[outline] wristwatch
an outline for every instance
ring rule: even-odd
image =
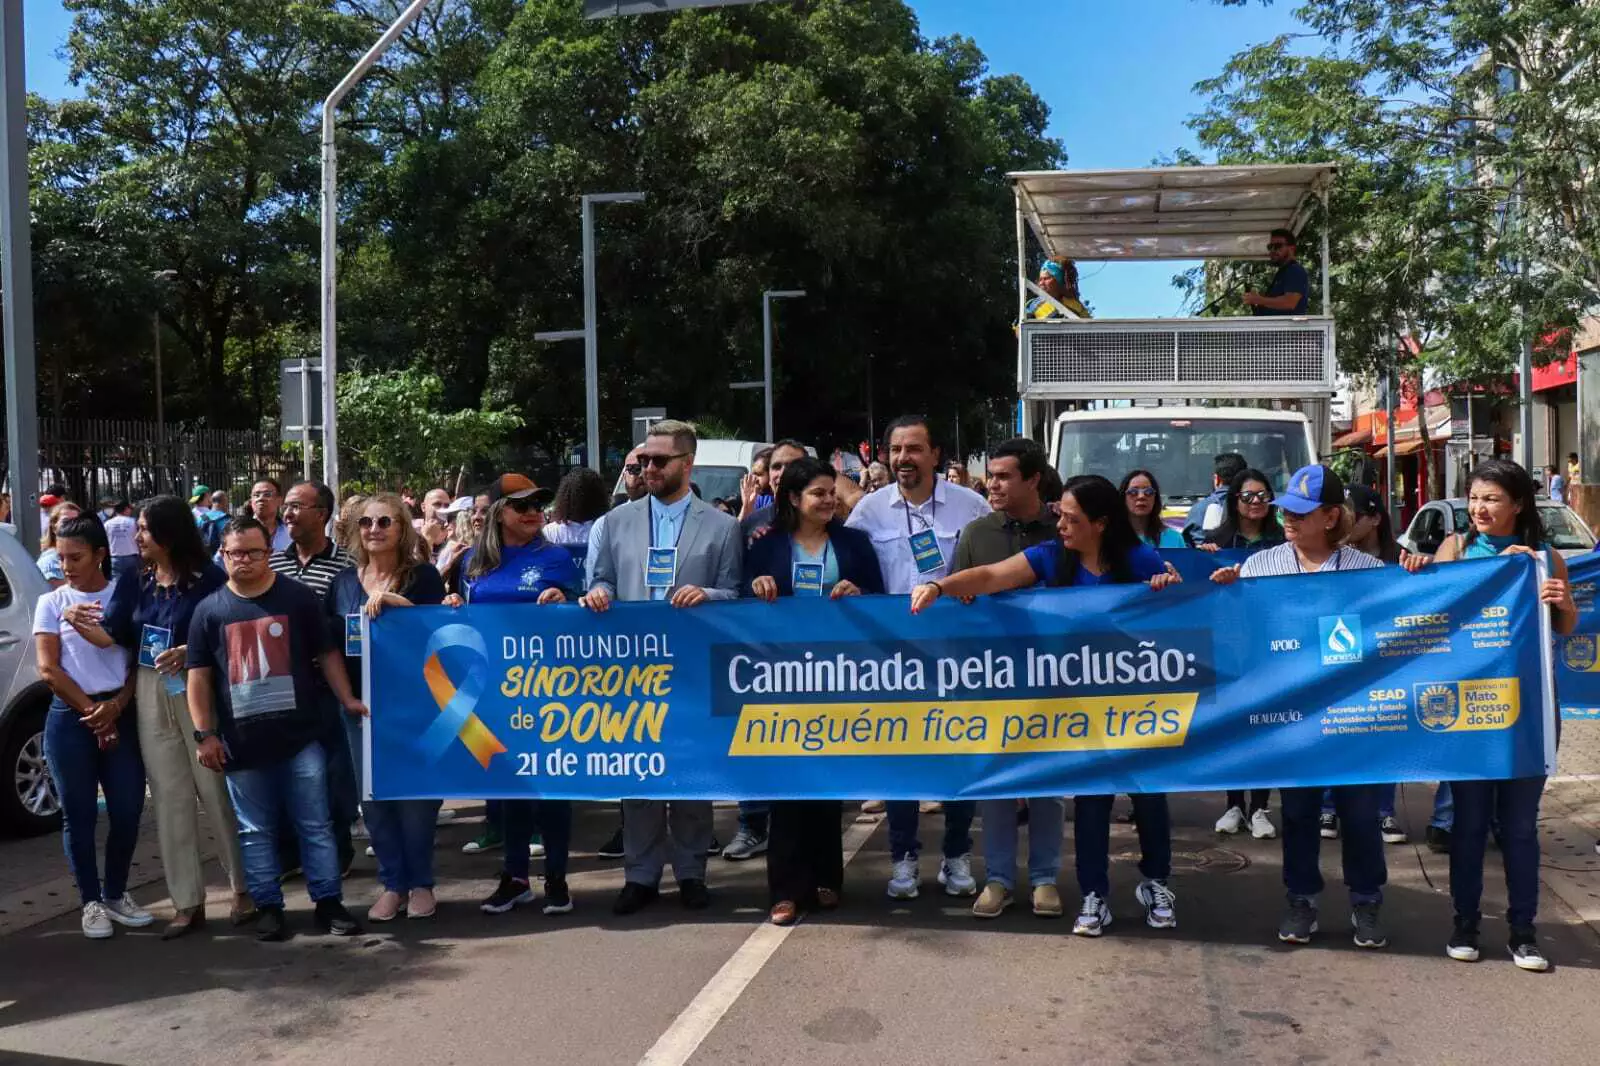
[[[209,738],[220,737],[220,732],[217,730],[194,730],[193,735],[194,739],[197,744],[202,743]]]

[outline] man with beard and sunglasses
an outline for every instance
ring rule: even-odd
[[[941,457],[926,418],[904,415],[890,424],[886,436],[893,483],[864,497],[854,508],[845,526],[864,531],[871,537],[888,594],[909,594],[915,586],[948,576],[959,536],[965,527],[992,512],[988,503],[976,493],[935,475]],[[976,809],[973,800],[944,803],[945,830],[939,882],[950,896],[972,896],[979,890],[971,872],[971,827]],[[915,899],[920,889],[917,830],[919,803],[905,800],[886,803],[893,868],[887,891],[893,899]]]
[[[697,440],[693,425],[668,419],[653,425],[639,451],[649,495],[608,512],[591,553],[593,581],[581,601],[590,611],[605,612],[614,600],[662,602],[681,609],[738,597],[741,583],[743,544],[736,521],[693,494],[690,485]],[[710,902],[705,880],[705,857],[712,835],[712,803],[708,800],[670,801],[624,799],[625,884],[612,909],[619,914],[632,914],[656,900],[665,864],[670,858],[683,907],[702,910]]]

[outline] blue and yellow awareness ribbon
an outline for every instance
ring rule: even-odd
[[[425,648],[423,671],[428,688],[439,708],[439,715],[419,739],[419,747],[433,763],[441,759],[457,737],[486,771],[494,754],[504,753],[507,749],[473,712],[488,683],[488,659],[486,646],[480,633],[471,626],[449,623],[432,634]],[[472,653],[473,658],[459,686],[449,677],[439,655],[446,648],[460,648]]]

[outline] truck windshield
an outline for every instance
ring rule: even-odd
[[[1276,492],[1282,490],[1290,473],[1310,462],[1304,426],[1294,422],[1241,419],[1173,419],[1151,413],[1115,419],[1070,421],[1059,424],[1058,468],[1063,478],[1096,472],[1116,483],[1132,469],[1145,469],[1154,473],[1165,499],[1199,498],[1212,492],[1215,455],[1234,451],[1244,456],[1250,466],[1267,473]]]
[[[722,498],[733,498],[736,508],[740,498],[740,487],[742,479],[748,470],[742,467],[726,466],[703,466],[697,465],[692,469],[691,478],[693,485],[699,489],[701,497],[707,502]]]

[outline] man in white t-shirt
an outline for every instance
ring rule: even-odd
[[[137,569],[140,559],[136,541],[137,523],[129,503],[124,498],[111,502],[111,513],[103,522],[110,547],[114,577],[120,577],[125,571]]]

